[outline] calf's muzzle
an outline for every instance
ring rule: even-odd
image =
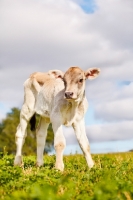
[[[66,99],[72,99],[73,95],[73,92],[65,92],[65,95]]]

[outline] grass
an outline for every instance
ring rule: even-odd
[[[106,154],[96,155],[92,155],[95,162],[95,167],[89,170],[86,163],[85,159],[83,155],[74,155],[64,156],[65,169],[64,172],[60,172],[54,169],[55,156],[44,156],[45,163],[43,167],[39,168],[35,168],[35,156],[30,156],[24,157],[24,167],[22,168],[13,166],[14,156],[10,155],[1,155],[0,164],[0,199],[7,200],[83,200],[133,200],[133,153],[132,152],[128,153]]]

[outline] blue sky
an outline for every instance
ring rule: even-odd
[[[94,0],[83,0],[83,2],[82,0],[80,4],[79,2],[79,4],[84,11],[85,12],[90,14],[95,12],[95,11],[97,7]]]
[[[23,101],[23,83],[30,74],[36,71],[47,71],[51,69],[58,69],[65,71],[71,66],[78,66],[85,70],[92,67],[98,67],[102,70],[100,76],[95,80],[86,82],[86,95],[89,102],[89,109],[86,114],[85,120],[87,135],[90,140],[92,152],[101,152],[116,151],[118,145],[119,151],[128,150],[133,146],[132,142],[133,136],[133,58],[133,27],[132,25],[133,13],[132,9],[133,5],[133,0],[111,0],[94,0],[58,0],[46,1],[40,0],[36,1],[32,0],[4,0],[0,2],[1,11],[0,16],[1,29],[0,44],[0,89],[1,93],[0,98],[0,120],[5,117],[6,113],[13,107],[17,107],[21,108]],[[67,147],[66,151],[69,152],[72,147],[74,152],[77,147],[77,143],[72,129],[64,129],[64,133],[67,141]]]
[[[96,119],[94,115],[94,110],[93,103],[89,103],[89,108],[85,116],[85,123],[86,125],[90,125],[104,123],[103,120],[100,119]]]
[[[98,143],[100,142],[91,143],[91,150],[92,154],[103,153],[109,153],[114,152],[112,153],[116,152],[117,153],[122,152],[126,152],[130,150],[132,150],[133,143],[133,139],[131,140],[127,140],[123,141],[117,140],[119,141],[110,141],[102,142]],[[69,155],[70,153],[72,154],[79,153],[81,154],[82,152],[78,144],[74,144],[76,145],[67,145],[64,152],[65,155]],[[55,153],[54,149],[50,154],[54,154]]]

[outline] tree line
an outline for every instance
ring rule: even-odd
[[[0,124],[0,150],[2,153],[5,149],[8,154],[15,154],[16,150],[15,137],[16,129],[19,123],[20,109],[15,107],[11,109],[11,112],[7,113],[6,118],[1,121]],[[23,155],[35,154],[36,152],[36,135],[35,131],[31,131],[30,129],[30,125],[28,125],[27,130],[27,135],[23,149]],[[53,149],[53,144],[54,136],[52,126],[50,123],[47,133],[48,131],[44,152],[47,153]],[[39,116],[37,116],[37,124],[39,120]]]

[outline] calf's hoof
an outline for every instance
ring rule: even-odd
[[[91,169],[94,165],[94,164],[93,160],[91,163],[89,163],[88,167]]]
[[[64,171],[64,164],[58,164],[60,163],[56,164],[58,163],[55,164],[55,169],[56,169],[62,172]]]
[[[36,162],[36,167],[40,167],[43,166],[44,162],[42,160],[41,162],[39,161]]]
[[[22,156],[16,156],[14,162],[14,166],[22,166],[23,164]]]

